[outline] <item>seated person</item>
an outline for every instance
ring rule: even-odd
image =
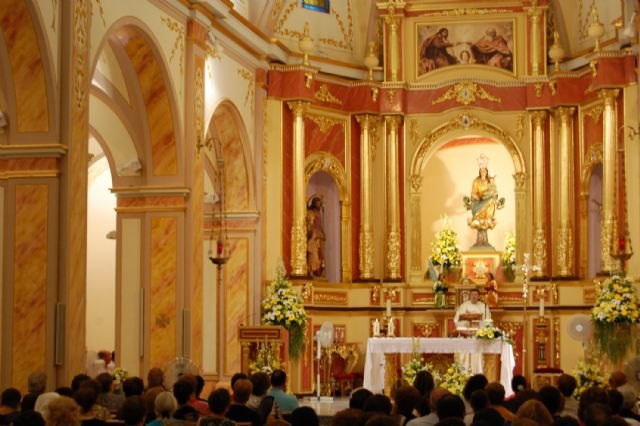
[[[457,308],[454,320],[455,325],[458,331],[463,331],[472,330],[474,333],[481,325],[481,323],[491,318],[489,309],[484,302],[479,301],[479,290],[474,288],[470,290],[469,299],[463,303]]]

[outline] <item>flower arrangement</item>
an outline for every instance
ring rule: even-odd
[[[429,363],[424,361],[420,352],[418,339],[413,339],[413,348],[411,360],[406,363],[401,367],[402,373],[402,377],[411,385],[414,381],[416,376],[419,371],[433,371],[433,366]]]
[[[117,383],[122,383],[128,376],[128,371],[120,367],[116,367],[112,372],[112,376]]]
[[[303,350],[305,343],[305,333],[307,317],[302,298],[299,293],[292,288],[285,276],[284,265],[281,264],[277,269],[277,277],[270,285],[267,296],[262,302],[263,313],[262,322],[265,325],[281,325],[289,331],[289,354],[292,359],[298,359]]]
[[[483,326],[478,329],[475,336],[477,339],[488,340],[492,340],[499,339],[513,345],[513,342],[509,338],[508,334],[504,331],[494,326],[489,322],[485,322]]]
[[[435,239],[431,245],[431,252],[430,261],[435,265],[441,265],[444,270],[447,270],[453,267],[459,267],[461,264],[461,255],[457,243],[457,234],[450,226],[449,222],[445,217],[443,228],[435,234]]]
[[[470,376],[469,372],[459,363],[455,361],[447,370],[444,374],[434,376],[436,386],[444,388],[448,390],[453,394],[457,395],[461,395],[465,385]]]
[[[505,244],[504,250],[502,254],[502,261],[503,269],[506,275],[510,277],[514,275],[515,271],[516,257],[516,241],[515,234],[511,233],[506,233]]]
[[[583,391],[593,386],[600,386],[604,384],[605,380],[602,374],[602,367],[583,360],[578,362],[576,369],[573,372],[573,376],[576,378],[577,386],[573,394],[574,399],[579,399],[579,398]]]
[[[592,311],[592,319],[595,331],[594,335],[595,347],[598,352],[607,356],[614,364],[623,361],[625,357],[634,346],[635,337],[632,326],[640,321],[640,312],[636,292],[633,281],[626,276],[617,274],[605,280],[602,284]]]
[[[278,359],[275,348],[273,343],[264,341],[257,344],[257,351],[255,361],[249,364],[249,369],[251,373],[260,372],[266,373],[270,375],[273,371],[282,368],[281,364]]]

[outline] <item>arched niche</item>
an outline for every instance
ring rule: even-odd
[[[581,244],[580,255],[580,275],[592,279],[597,273],[602,271],[602,255],[601,232],[602,208],[602,171],[603,147],[601,143],[589,146],[581,172],[580,181],[580,232],[585,238],[586,244]]]

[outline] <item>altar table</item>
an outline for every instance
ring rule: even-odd
[[[507,395],[511,393],[511,381],[515,364],[515,360],[512,345],[508,343],[498,339],[492,341],[473,338],[417,338],[413,339],[408,337],[392,338],[368,338],[367,345],[364,372],[364,387],[375,393],[381,393],[385,383],[385,353],[412,353],[414,349],[414,340],[419,340],[419,349],[421,353],[467,353],[500,354],[501,367],[500,372],[500,382],[504,387]]]

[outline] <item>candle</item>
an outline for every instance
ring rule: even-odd
[[[319,336],[319,331],[317,335],[316,334],[317,352],[317,359],[320,359],[321,357],[321,348]]]
[[[220,255],[222,254],[223,249],[223,245],[221,240],[218,240],[217,243],[217,254]]]
[[[391,302],[390,297],[389,299],[387,295],[386,306],[386,314],[387,316],[391,316]]]
[[[539,317],[544,317],[544,296],[545,292],[544,289],[540,289],[539,291],[538,289],[539,301]]]
[[[377,318],[374,320],[373,327],[373,333],[375,337],[379,336],[380,332],[380,323],[378,319]]]
[[[387,337],[392,337],[394,336],[395,326],[392,318],[390,316],[389,319]]]

